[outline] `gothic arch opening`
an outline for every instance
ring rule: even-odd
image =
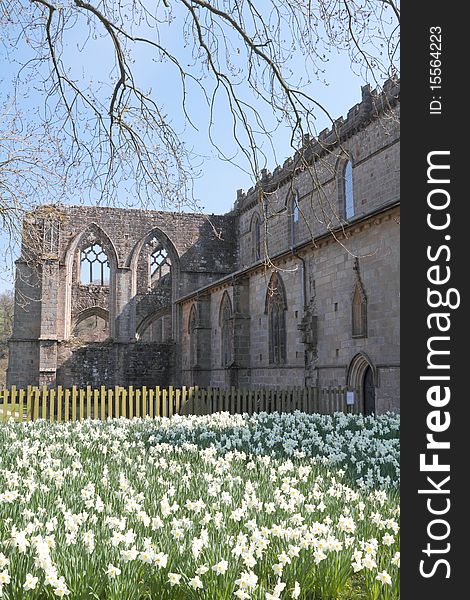
[[[73,337],[85,342],[104,342],[109,336],[109,312],[101,307],[96,306],[83,310],[74,320],[72,333]]]
[[[353,219],[357,211],[356,210],[354,194],[353,177],[354,164],[351,156],[346,153],[342,153],[338,159],[336,165],[336,181],[338,201],[338,216],[343,220]]]
[[[265,301],[265,312],[268,316],[269,360],[269,364],[284,364],[287,358],[286,321],[287,301],[285,287],[280,273],[273,273],[268,284]]]
[[[141,342],[166,342],[170,340],[172,335],[171,324],[171,308],[161,310],[154,314],[148,316],[138,325],[136,332],[136,339]]]
[[[198,319],[197,318],[197,311],[196,306],[194,303],[191,307],[188,323],[189,347],[189,363],[191,367],[195,366],[197,363],[197,331],[196,333]]]
[[[115,279],[118,262],[116,249],[110,238],[102,228],[95,223],[91,223],[70,242],[65,257],[66,273],[63,338],[68,339],[77,323],[77,319],[80,314],[89,309],[102,309],[107,313],[108,333],[107,337],[114,335],[115,303]],[[95,316],[102,318],[99,314]]]
[[[142,328],[143,322],[151,322],[161,319],[160,323],[156,322],[152,327],[155,331],[149,335],[152,339],[156,336],[160,342],[175,338],[177,330],[176,320],[177,316],[175,304],[179,281],[179,260],[178,253],[172,242],[162,230],[156,227],[147,232],[134,247],[127,263],[131,270],[131,296],[133,300],[132,319],[132,328],[136,333],[136,338],[143,341],[144,335]],[[157,316],[162,311],[166,312],[163,317]]]
[[[251,262],[258,262],[261,258],[261,220],[259,214],[255,211],[252,217],[250,226],[251,238]]]
[[[222,367],[228,367],[231,365],[233,358],[233,319],[232,302],[227,292],[224,292],[221,302],[219,312],[219,324],[220,330],[221,350],[220,354]]]
[[[376,404],[375,391],[378,386],[377,370],[368,356],[365,353],[361,352],[354,356],[350,363],[347,375],[347,386],[355,390],[358,395],[357,401],[360,403],[360,407],[363,413],[368,415],[376,412]]]

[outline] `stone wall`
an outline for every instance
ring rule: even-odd
[[[110,387],[117,385],[132,385],[138,387],[159,385],[165,388],[172,383],[174,378],[173,367],[174,343],[140,343],[122,344],[114,342],[102,343],[92,343],[86,346],[75,348],[72,343],[62,342],[58,348],[58,367],[55,384],[67,387],[74,385],[81,387],[89,385],[96,387],[103,385]]]
[[[346,232],[348,237],[340,243],[331,237],[319,242],[316,248],[311,245],[298,252],[301,259],[289,254],[274,262],[286,291],[286,340],[287,356],[284,364],[269,364],[269,326],[265,306],[271,271],[260,266],[249,273],[248,298],[249,304],[248,369],[242,369],[245,384],[255,387],[270,386],[317,385],[321,387],[348,385],[348,369],[354,358],[361,353],[366,354],[377,373],[376,400],[379,411],[399,410],[399,210],[396,206],[360,223]],[[210,353],[210,364],[207,368],[212,386],[231,385],[230,370],[221,366],[221,333],[218,317],[222,296],[226,291],[233,299],[233,281],[229,279],[223,285],[211,287],[210,304],[211,323],[210,346],[206,345],[199,352]],[[352,298],[357,280],[356,257],[358,261],[360,277],[367,296],[367,336],[355,338],[352,333]],[[314,312],[316,330],[316,342],[313,352],[308,353],[299,328],[306,313],[304,309],[302,264],[305,268],[306,305]],[[182,339],[184,384],[199,384],[198,375],[188,368],[188,349],[191,343],[187,325]],[[184,303],[182,321],[187,324],[193,300],[189,299]]]

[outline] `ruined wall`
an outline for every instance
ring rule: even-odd
[[[82,387],[89,385],[97,387],[103,385],[110,387],[117,385],[132,385],[138,387],[159,385],[165,388],[172,383],[174,378],[173,367],[174,343],[140,343],[120,344],[115,342],[99,343],[92,343],[86,346],[76,347],[70,342],[61,342],[58,349],[58,361],[59,367],[57,371],[56,384],[68,387],[75,385]]]
[[[176,298],[198,287],[209,283],[234,270],[237,259],[234,216],[214,216],[94,207],[63,207],[59,209],[43,207],[27,216],[28,230],[34,232],[34,252],[40,263],[31,273],[31,261],[20,260],[17,267],[18,275],[17,293],[27,299],[23,307],[17,303],[8,377],[8,385],[54,384],[56,371],[65,359],[59,343],[73,339],[78,363],[84,351],[78,352],[78,347],[90,343],[90,329],[78,327],[83,320],[98,316],[107,326],[110,340],[122,344],[143,343],[145,332],[157,319],[164,318],[162,341],[177,340],[179,328]],[[109,282],[83,282],[81,267],[83,249],[98,245],[108,260]],[[171,274],[166,274],[155,285],[150,274],[149,256],[155,245],[162,245],[171,263]],[[132,379],[133,374],[122,365],[118,370],[123,386]],[[32,252],[25,237],[22,255],[30,256]],[[104,324],[93,341],[103,342]],[[87,330],[86,339],[80,341],[79,333]],[[145,354],[144,350],[132,349],[134,353]],[[27,363],[19,359],[21,354],[26,355]]]

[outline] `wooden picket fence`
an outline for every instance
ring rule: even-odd
[[[331,414],[335,412],[359,412],[358,404],[346,405],[346,388],[311,388],[265,389],[176,387],[161,388],[107,387],[93,388],[89,386],[83,389],[75,387],[65,389],[60,386],[54,388],[29,386],[25,389],[17,389],[13,386],[0,391],[0,420],[6,420],[12,417],[17,420],[26,420],[47,419],[51,421],[62,421],[92,419],[147,417],[169,417],[176,414],[191,414],[202,415],[222,411],[233,413],[277,412],[291,412],[298,410],[309,413]]]

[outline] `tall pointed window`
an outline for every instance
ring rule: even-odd
[[[230,365],[232,361],[232,346],[233,330],[232,307],[230,298],[226,292],[225,292],[222,298],[219,315],[219,323],[221,334],[221,366],[226,367]]]
[[[284,285],[281,276],[275,272],[269,283],[266,297],[265,310],[268,316],[269,354],[269,360],[270,364],[282,364],[286,362],[286,311],[287,305]]]
[[[110,275],[109,260],[102,246],[98,243],[94,243],[89,246],[81,250],[80,259],[80,282],[85,285],[91,285],[108,286],[109,284]]]
[[[353,337],[367,337],[367,301],[363,290],[361,284],[357,281],[354,292],[352,303],[352,333]]]
[[[252,261],[255,262],[261,259],[261,225],[259,215],[256,213],[252,221],[251,229],[252,241],[251,239],[252,247]]]
[[[353,217],[355,213],[354,201],[353,186],[353,172],[352,163],[349,159],[345,164],[343,174],[344,196],[344,208],[345,218],[349,219]]]
[[[299,222],[299,194],[297,190],[292,200],[292,219],[294,224],[295,224]]]
[[[298,236],[298,226],[300,213],[299,206],[299,193],[296,189],[292,196],[291,194],[290,203],[290,242],[292,246],[296,244]]]
[[[171,268],[171,263],[166,249],[160,245],[157,245],[154,249],[150,255],[150,275],[152,281],[158,281],[165,275],[170,272]]]
[[[188,326],[188,331],[190,339],[189,349],[190,353],[189,359],[191,367],[197,364],[197,330],[196,332],[197,324],[197,312],[194,303],[190,312]]]

